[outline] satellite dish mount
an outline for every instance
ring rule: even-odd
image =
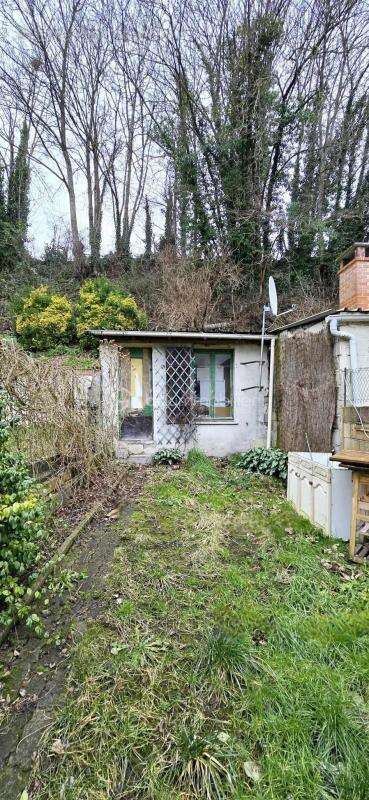
[[[263,306],[262,334],[261,339],[260,361],[259,368],[259,391],[262,391],[262,374],[263,354],[265,338],[266,318],[267,314],[274,317],[278,317],[292,312],[298,307],[294,303],[290,308],[285,311],[278,313],[278,300],[276,286],[274,279],[271,275],[268,282],[268,304]]]
[[[278,315],[278,300],[276,287],[274,279],[271,275],[268,282],[268,303],[263,306],[262,332],[261,339],[260,359],[259,368],[259,391],[262,391],[262,376],[263,354],[265,337],[266,319],[266,315],[269,314],[275,317]]]

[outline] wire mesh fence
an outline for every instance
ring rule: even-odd
[[[369,368],[358,368],[356,369],[346,369],[343,371],[344,393],[344,406],[369,407]]]

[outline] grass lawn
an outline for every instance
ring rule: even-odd
[[[164,468],[155,470],[135,508],[129,529],[121,522],[121,547],[117,550],[110,587],[111,601],[109,615],[92,623],[78,643],[72,658],[66,701],[44,746],[44,754],[35,769],[34,799],[51,800],[189,800],[193,798],[253,798],[257,800],[365,800],[369,792],[369,583],[366,569],[347,565],[345,558],[346,548],[326,539],[292,511],[279,487],[267,479],[253,478],[231,467],[219,468],[199,454],[192,453],[189,464],[176,471]]]

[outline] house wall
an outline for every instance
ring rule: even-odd
[[[333,432],[332,443],[332,447],[336,450],[342,449],[343,425],[343,409],[345,400],[344,381],[344,370],[351,368],[350,352],[349,341],[342,339],[336,339],[334,346],[334,353],[336,364],[337,406],[336,420]],[[367,323],[342,323],[340,327],[340,331],[349,333],[355,336],[357,349],[358,367],[360,369],[365,368],[369,369],[369,319]]]
[[[74,373],[74,378],[75,396],[78,402],[89,407],[97,419],[100,413],[100,370],[86,370],[82,372],[76,371]]]
[[[233,375],[234,416],[231,420],[222,419],[196,422],[196,434],[194,439],[187,443],[186,450],[194,446],[198,447],[208,455],[220,457],[266,443],[266,430],[268,387],[268,343],[265,348],[262,378],[262,391],[256,388],[244,392],[245,387],[258,385],[260,346],[258,342],[246,341],[233,347],[221,346],[208,349],[232,349],[234,354]],[[111,430],[117,443],[117,455],[122,458],[130,458],[136,461],[146,461],[158,450],[166,446],[175,446],[175,426],[167,425],[165,407],[165,346],[152,345],[153,387],[153,441],[118,440],[119,357],[120,346],[113,342],[103,342],[100,346],[101,374],[101,395],[102,423],[105,429]],[[255,361],[252,365],[245,362]]]
[[[343,418],[344,396],[344,370],[351,368],[349,340],[334,337],[333,350],[335,365],[336,387],[336,413],[332,433],[332,449],[338,450],[342,448]],[[369,368],[369,318],[368,322],[358,323],[354,323],[346,322],[341,324],[339,330],[342,332],[346,332],[354,335],[356,340],[359,368]],[[328,323],[324,320],[309,326],[295,328],[289,331],[284,331],[279,335],[282,337],[289,336],[293,336],[304,331],[317,332],[328,326]],[[275,425],[277,419],[274,417]]]

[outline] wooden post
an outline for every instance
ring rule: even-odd
[[[353,485],[352,504],[351,527],[350,533],[349,552],[349,557],[353,560],[355,555],[356,537],[357,515],[359,491],[360,473],[354,470],[353,475]]]

